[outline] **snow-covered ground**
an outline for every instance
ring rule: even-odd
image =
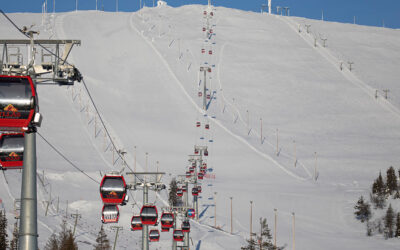
[[[396,30],[261,14],[217,7],[212,22],[214,34],[206,43],[203,14],[204,6],[192,5],[178,8],[146,8],[136,13],[108,13],[92,11],[61,13],[47,19],[47,25],[41,27],[41,14],[10,14],[18,25],[38,24],[42,37],[82,39],[82,45],[73,49],[70,59],[81,71],[99,110],[119,148],[127,151],[126,159],[130,166],[134,165],[135,145],[138,169],[145,169],[145,152],[149,153],[149,171],[158,169],[167,173],[164,179],[167,184],[174,175],[184,174],[188,155],[193,153],[193,144],[209,145],[208,164],[217,178],[204,180],[199,212],[205,211],[199,223],[192,223],[193,247],[197,249],[240,249],[249,234],[250,201],[253,201],[253,231],[258,231],[259,217],[267,217],[270,228],[274,226],[274,208],[277,209],[277,243],[292,248],[292,211],[296,214],[296,249],[398,249],[397,239],[385,240],[381,236],[367,237],[365,226],[354,219],[353,207],[359,196],[368,194],[370,185],[379,171],[399,162],[400,90],[395,86],[399,79],[400,30]],[[96,180],[101,181],[101,173],[121,168],[121,160],[112,165],[113,157],[95,114],[83,86],[78,83],[73,87],[39,86],[40,106],[44,119],[40,133],[79,167]],[[39,233],[40,249],[44,246],[48,237],[62,221],[68,201],[68,214],[78,212],[83,215],[78,224],[77,238],[80,249],[91,249],[101,225],[100,218],[101,203],[97,184],[72,167],[58,155],[38,135],[38,176],[45,182],[38,181]],[[118,249],[140,249],[140,233],[129,231],[130,217],[138,213],[142,198],[141,191],[131,191],[131,204],[121,208],[120,225],[124,227],[118,242]],[[12,222],[13,198],[19,198],[20,173],[8,171],[2,178],[0,196]],[[198,67],[207,65],[212,68],[208,88],[214,95],[205,118],[200,98],[196,95],[203,80]],[[234,236],[208,227],[214,224],[214,191],[217,204],[217,224],[226,232],[230,231],[230,197],[233,197]],[[23,38],[3,17],[0,21],[0,38]],[[172,233],[162,233],[160,243],[151,243],[151,249],[169,249]],[[152,193],[150,199],[163,207],[167,196],[163,190],[158,198]],[[313,34],[328,38],[326,49],[319,38],[315,48]],[[209,122],[211,130],[195,127],[195,121]],[[46,217],[44,201],[50,198],[54,200]],[[279,134],[279,157],[276,153],[276,130]],[[390,89],[388,101],[383,98],[383,89]],[[354,61],[354,70],[348,71],[347,61]],[[108,237],[113,241],[114,234],[107,224]],[[311,34],[306,32],[305,24],[311,24]],[[316,165],[318,180],[313,181]],[[345,61],[344,68],[340,71],[340,61]],[[375,100],[375,89],[380,93]],[[57,214],[57,196],[60,202]],[[74,219],[67,217],[72,226]]]

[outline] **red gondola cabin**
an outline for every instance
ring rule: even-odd
[[[181,242],[184,240],[184,235],[182,231],[183,230],[174,230],[173,235],[173,237],[174,241]]]
[[[106,174],[103,178],[100,185],[100,192],[101,198],[104,204],[118,204],[125,205],[127,198],[126,194],[127,190],[127,186],[123,176],[119,175],[110,174]]]
[[[202,180],[204,176],[203,172],[199,172],[198,175],[198,179],[201,180]]]
[[[183,192],[182,189],[178,188],[177,191],[177,195],[178,197],[182,197],[183,196]]]
[[[134,231],[142,230],[143,227],[142,226],[141,217],[139,216],[133,216],[131,220],[131,230]]]
[[[152,205],[144,205],[141,209],[140,215],[142,224],[145,225],[155,225],[157,224],[158,214],[156,206]]]
[[[159,230],[155,229],[151,229],[153,230],[150,230],[149,234],[149,238],[150,242],[158,242],[160,237],[160,233]]]
[[[172,213],[167,212],[163,212],[160,220],[161,222],[162,227],[167,228],[172,228],[174,223],[174,214]]]
[[[2,169],[22,169],[23,167],[24,140],[24,133],[4,133],[0,135],[0,165]]]
[[[102,217],[101,219],[103,223],[118,223],[119,219],[119,209],[117,205],[105,204],[102,209]]]
[[[10,76],[0,75],[0,129],[6,131],[26,131],[34,117],[37,103],[35,86],[30,76]]]
[[[198,192],[197,187],[193,187],[192,190],[192,195],[194,196],[198,196]]]
[[[181,226],[182,230],[182,232],[190,232],[190,222],[188,220],[184,220],[186,221],[183,221]]]

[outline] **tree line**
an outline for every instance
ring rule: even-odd
[[[370,236],[377,234],[383,234],[386,239],[396,237],[400,237],[400,212],[394,211],[391,203],[387,206],[388,201],[396,202],[396,200],[400,199],[400,182],[398,182],[398,176],[400,177],[400,169],[397,177],[395,169],[392,166],[387,169],[385,180],[382,176],[381,171],[372,184],[371,191],[369,196],[371,205],[362,195],[358,200],[355,206],[355,212],[354,212],[356,219],[366,224],[367,235]],[[371,206],[372,204],[372,209],[378,211],[387,208],[384,216],[372,220],[373,214],[371,211]]]

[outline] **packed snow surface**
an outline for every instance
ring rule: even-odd
[[[400,81],[400,30],[316,21],[308,19],[261,14],[217,7],[209,24],[214,34],[207,38],[202,29],[206,24],[203,14],[205,6],[191,5],[178,8],[167,7],[147,8],[135,13],[111,13],[92,11],[61,13],[47,16],[43,23],[40,14],[9,14],[19,27],[36,23],[35,27],[41,31],[40,38],[81,39],[82,45],[74,48],[69,58],[80,70],[100,113],[118,148],[126,151],[126,160],[131,168],[136,165],[138,171],[163,171],[166,185],[174,176],[184,174],[195,144],[209,146],[209,156],[205,157],[215,179],[206,178],[203,182],[199,209],[202,214],[198,223],[192,222],[191,249],[241,249],[250,233],[250,201],[253,201],[253,232],[259,232],[259,217],[266,217],[273,234],[276,208],[277,228],[277,245],[292,248],[292,212],[295,213],[296,249],[398,249],[398,239],[385,240],[380,236],[367,237],[365,225],[355,220],[353,207],[360,195],[368,195],[371,183],[378,173],[392,165],[397,168],[400,161],[400,89],[396,86]],[[44,119],[38,138],[38,211],[39,241],[42,250],[50,234],[58,229],[66,213],[69,226],[75,222],[70,213],[80,213],[76,236],[80,249],[92,249],[101,224],[100,219],[102,205],[99,193],[99,184],[75,169],[46,144],[41,135],[87,174],[99,182],[103,173],[122,169],[121,160],[114,155],[82,83],[76,83],[74,87],[38,86],[40,109]],[[129,191],[130,203],[122,208],[119,225],[124,227],[118,238],[117,249],[141,249],[141,232],[130,232],[130,217],[138,213],[142,203],[142,191]],[[9,236],[13,225],[14,199],[19,198],[21,171],[6,171],[1,177],[0,197],[9,217]],[[202,108],[202,99],[197,96],[204,81],[200,66],[209,66],[213,71],[207,75],[207,88],[211,96],[206,113]],[[24,38],[5,19],[0,18],[0,38]],[[161,234],[160,242],[150,244],[151,249],[170,249],[172,232]],[[167,194],[165,190],[156,195],[151,191],[150,200],[161,207],[166,205]],[[230,196],[233,202],[233,235],[230,234]],[[114,242],[114,234],[110,225],[105,225],[109,239]],[[218,230],[213,228],[215,203]],[[46,200],[52,202],[46,217]],[[384,98],[384,89],[390,89],[388,99]],[[204,123],[210,123],[210,130],[204,130]],[[354,63],[350,72],[348,62]],[[201,128],[194,126],[200,120]],[[310,24],[309,34],[305,27]]]

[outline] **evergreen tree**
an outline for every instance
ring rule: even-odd
[[[399,190],[397,190],[394,196],[394,199],[400,199],[400,194]]]
[[[361,222],[367,221],[370,219],[371,215],[370,206],[368,203],[369,202],[365,202],[363,196],[361,196],[358,201],[354,208],[356,209],[355,214],[357,219],[361,220]]]
[[[96,240],[97,244],[94,250],[110,250],[111,248],[109,241],[105,232],[103,228],[103,226],[101,226],[101,228],[98,234],[98,236]]]
[[[260,234],[254,234],[255,236],[248,240],[246,240],[248,244],[247,246],[240,248],[243,250],[255,250],[259,249],[268,250],[280,250],[284,249],[284,245],[283,247],[275,247],[273,243],[272,242],[272,236],[269,228],[268,227],[267,220],[262,218],[260,218]]]
[[[264,217],[264,219],[260,218],[260,235],[256,237],[259,248],[259,249],[274,250],[276,249],[271,241],[272,237],[270,231],[270,230],[268,227],[267,221]]]
[[[397,192],[397,177],[394,169],[392,166],[387,170],[386,185],[386,193],[390,195],[392,195],[396,190]]]
[[[385,193],[385,184],[382,177],[381,172],[379,172],[379,175],[377,179],[376,180],[376,194],[380,195],[384,195]]]
[[[385,231],[384,229],[385,237],[388,238],[392,238],[394,233],[394,217],[395,215],[393,210],[391,204],[390,204],[386,212],[386,214],[384,219]]]
[[[53,233],[48,240],[45,246],[45,250],[59,250],[59,242],[55,233]]]
[[[178,205],[178,201],[177,190],[178,189],[177,184],[175,178],[171,180],[169,188],[169,202],[170,206],[176,206]]]
[[[8,243],[8,241],[7,236],[8,238],[7,229],[7,219],[4,211],[0,211],[0,249],[7,249]]]
[[[67,227],[65,219],[62,223],[61,228],[62,229],[58,237],[59,246],[59,250],[77,250],[78,248],[73,235],[70,229],[67,228]]]
[[[17,250],[18,248],[18,240],[19,234],[18,236],[19,232],[17,222],[14,224],[13,237],[13,238],[11,242],[10,243],[10,250]]]
[[[251,239],[246,240],[248,244],[247,246],[243,247],[241,247],[241,250],[256,250],[256,244],[257,246],[255,239],[251,238]]]
[[[374,204],[374,208],[384,209],[383,208],[385,207],[385,203],[386,199],[384,195],[377,195],[379,194],[373,195],[375,194],[370,193],[370,199],[373,204]]]
[[[395,236],[394,234],[395,237],[400,237],[400,212],[398,214],[397,212],[396,226]]]

